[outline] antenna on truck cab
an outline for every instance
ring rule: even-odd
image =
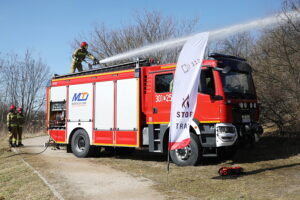
[[[139,61],[140,63],[140,58],[137,58],[136,63],[136,68],[137,70],[140,66]]]

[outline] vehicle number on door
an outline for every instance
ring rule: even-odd
[[[171,102],[172,100],[172,94],[168,94],[164,95],[155,95],[155,101],[156,103],[163,102]]]

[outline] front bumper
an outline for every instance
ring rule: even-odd
[[[216,147],[228,146],[232,146],[236,141],[238,137],[237,129],[236,128],[233,124],[227,123],[219,123],[217,124],[216,125]]]
[[[252,144],[259,141],[259,139],[263,132],[263,130],[262,126],[258,123],[237,124],[225,123],[218,123],[215,128],[216,132],[216,147],[229,146],[233,146],[236,142],[242,144]]]
[[[238,140],[239,144],[243,145],[252,144],[259,141],[260,136],[263,134],[263,130],[262,126],[258,123],[249,123],[245,124],[237,124],[236,126],[238,134]]]

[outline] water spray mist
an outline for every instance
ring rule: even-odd
[[[287,18],[294,20],[300,19],[300,13],[296,11],[290,11],[290,12],[278,14],[279,15],[272,16],[242,24],[240,24],[216,30],[210,31],[210,40],[215,40],[225,38],[229,36],[237,33],[255,29],[268,27],[282,24],[286,22]],[[181,46],[190,38],[196,35],[196,34],[184,37],[160,42],[136,49],[123,53],[101,60],[100,63],[107,63],[138,56],[156,51],[168,49]]]

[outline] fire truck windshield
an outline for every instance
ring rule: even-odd
[[[253,82],[251,73],[247,72],[233,71],[231,71],[227,73],[221,73],[221,75],[224,91],[226,98],[231,99],[255,99],[256,95]]]

